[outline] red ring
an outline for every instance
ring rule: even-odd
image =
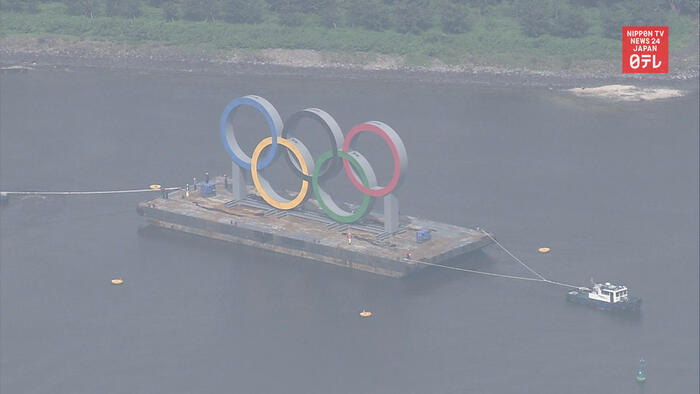
[[[343,160],[343,162],[346,173],[357,189],[370,196],[375,197],[382,197],[392,192],[397,185],[401,175],[401,164],[399,155],[396,147],[384,130],[376,125],[369,123],[363,123],[352,128],[345,138],[343,145],[343,152],[348,153],[353,138],[358,134],[362,132],[371,132],[376,134],[383,138],[387,143],[391,150],[394,158],[394,173],[392,178],[388,185],[381,188],[371,189],[363,185],[353,172],[348,160]]]

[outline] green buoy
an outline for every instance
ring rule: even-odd
[[[645,383],[646,379],[646,363],[643,357],[640,361],[639,366],[636,377],[637,383],[641,384]]]

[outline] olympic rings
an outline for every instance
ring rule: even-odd
[[[376,177],[371,167],[364,157],[357,152],[346,153],[341,151],[328,151],[320,156],[318,161],[314,169],[312,180],[312,186],[315,197],[321,208],[328,216],[340,223],[352,223],[364,217],[371,207],[373,201],[370,195],[365,194],[361,205],[355,213],[348,213],[340,208],[320,186],[320,170],[324,162],[337,155],[351,163],[355,170],[360,171],[360,175],[363,185],[367,187],[371,187],[376,186]]]
[[[254,184],[260,195],[267,203],[276,208],[284,210],[292,209],[301,204],[306,197],[308,189],[308,181],[303,179],[301,188],[296,197],[292,200],[285,199],[274,191],[268,181],[259,174],[258,169],[258,162],[260,154],[264,148],[273,144],[273,137],[267,137],[260,142],[255,149],[251,161],[251,173]],[[305,147],[301,148],[297,146],[288,139],[281,138],[277,138],[277,144],[281,145],[288,149],[296,158],[300,163],[302,174],[309,175],[307,164],[310,158],[310,155]]]
[[[329,138],[333,160],[330,165],[326,166],[319,175],[320,180],[324,180],[335,174],[336,171],[340,169],[337,151],[343,143],[343,134],[339,126],[333,117],[323,110],[316,108],[307,108],[292,115],[285,123],[282,133],[282,138],[291,138],[290,135],[295,130],[299,123],[304,118],[310,118],[321,124],[324,128]],[[297,174],[301,175],[304,180],[311,181],[310,177],[302,174],[298,165],[293,161],[291,151],[287,156],[287,162],[297,170]]]
[[[272,145],[270,150],[264,160],[258,164],[258,170],[262,169],[271,163],[276,154],[277,148],[277,136],[279,131],[284,127],[281,118],[275,108],[265,99],[261,97],[252,95],[248,95],[234,100],[227,106],[220,120],[220,130],[221,136],[224,146],[232,160],[241,167],[247,170],[251,170],[251,158],[244,153],[235,137],[233,125],[229,120],[234,111],[241,106],[250,106],[254,108],[264,115],[268,124],[272,138]]]
[[[393,192],[400,185],[407,166],[407,154],[401,138],[390,126],[378,121],[366,122],[356,126],[344,137],[341,129],[331,115],[317,108],[308,108],[297,112],[290,116],[284,125],[275,107],[262,97],[250,95],[234,99],[225,109],[220,121],[220,130],[222,141],[231,159],[240,167],[251,171],[252,180],[259,195],[272,207],[283,210],[291,210],[303,203],[307,197],[310,182],[314,196],[323,212],[338,223],[353,223],[364,217],[371,209],[374,197],[383,197]],[[374,170],[365,157],[352,149],[357,136],[365,131],[378,135],[388,144],[393,156],[394,168],[391,180],[386,186],[378,187]],[[271,134],[259,142],[255,148],[251,158],[244,153],[236,139],[231,119],[240,106],[251,106],[265,116]],[[286,161],[301,179],[301,186],[297,195],[291,201],[279,195],[262,175],[260,171],[272,163],[277,156],[278,144],[287,149]],[[356,188],[364,194],[361,205],[353,212],[347,212],[339,207],[321,185],[340,170],[342,162],[347,175]],[[292,135],[304,117],[321,124],[326,132],[330,143],[330,150],[321,155],[316,163],[304,144]],[[266,148],[270,148],[262,160],[261,156]]]
[[[407,163],[407,156],[405,148],[402,141],[396,132],[389,126],[381,122],[371,121],[355,126],[346,137],[343,146],[343,152],[348,152],[355,137],[362,132],[369,132],[377,134],[385,140],[391,149],[394,160],[394,172],[391,181],[387,186],[380,188],[369,188],[363,185],[357,178],[348,161],[344,161],[344,165],[346,173],[352,182],[359,190],[368,195],[375,197],[382,197],[392,192],[398,185],[401,178],[401,174],[406,171]]]

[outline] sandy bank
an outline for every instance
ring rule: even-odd
[[[573,88],[568,90],[576,96],[583,97],[596,98],[614,101],[650,101],[684,96],[687,92],[679,89],[661,88],[644,88],[632,85],[622,85],[617,84],[613,85],[608,85],[590,88]]]
[[[660,84],[685,84],[698,78],[697,53],[685,59],[673,59],[671,63],[678,64],[671,73],[654,75],[629,74],[625,75],[620,73],[618,64],[592,61],[569,70],[539,70],[526,68],[471,64],[449,65],[434,59],[428,65],[418,66],[409,64],[404,57],[369,53],[355,53],[351,54],[288,49],[209,51],[176,47],[159,44],[130,45],[103,41],[95,41],[53,37],[0,37],[0,62],[4,64],[79,66],[171,71],[219,73],[290,74],[311,74],[315,76],[394,79],[436,82],[562,87],[566,88],[626,82],[628,84],[653,83]]]

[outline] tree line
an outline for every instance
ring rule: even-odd
[[[516,19],[523,34],[530,37],[537,37],[545,34],[564,38],[579,37],[588,34],[592,24],[591,14],[600,19],[604,35],[611,38],[619,38],[622,25],[664,25],[667,15],[676,14],[698,15],[700,0],[431,0],[199,0],[61,0],[68,14],[90,17],[103,16],[133,18],[141,16],[145,7],[161,9],[162,18],[167,21],[183,20],[194,21],[223,21],[236,24],[255,24],[270,20],[287,26],[319,24],[329,28],[354,27],[377,31],[393,30],[398,32],[418,34],[432,28],[438,28],[449,35],[468,32],[477,21],[494,16],[509,16]],[[3,0],[1,7],[5,10],[17,12],[35,12],[40,3],[49,2],[45,0]],[[598,13],[591,13],[586,10],[597,9]]]

